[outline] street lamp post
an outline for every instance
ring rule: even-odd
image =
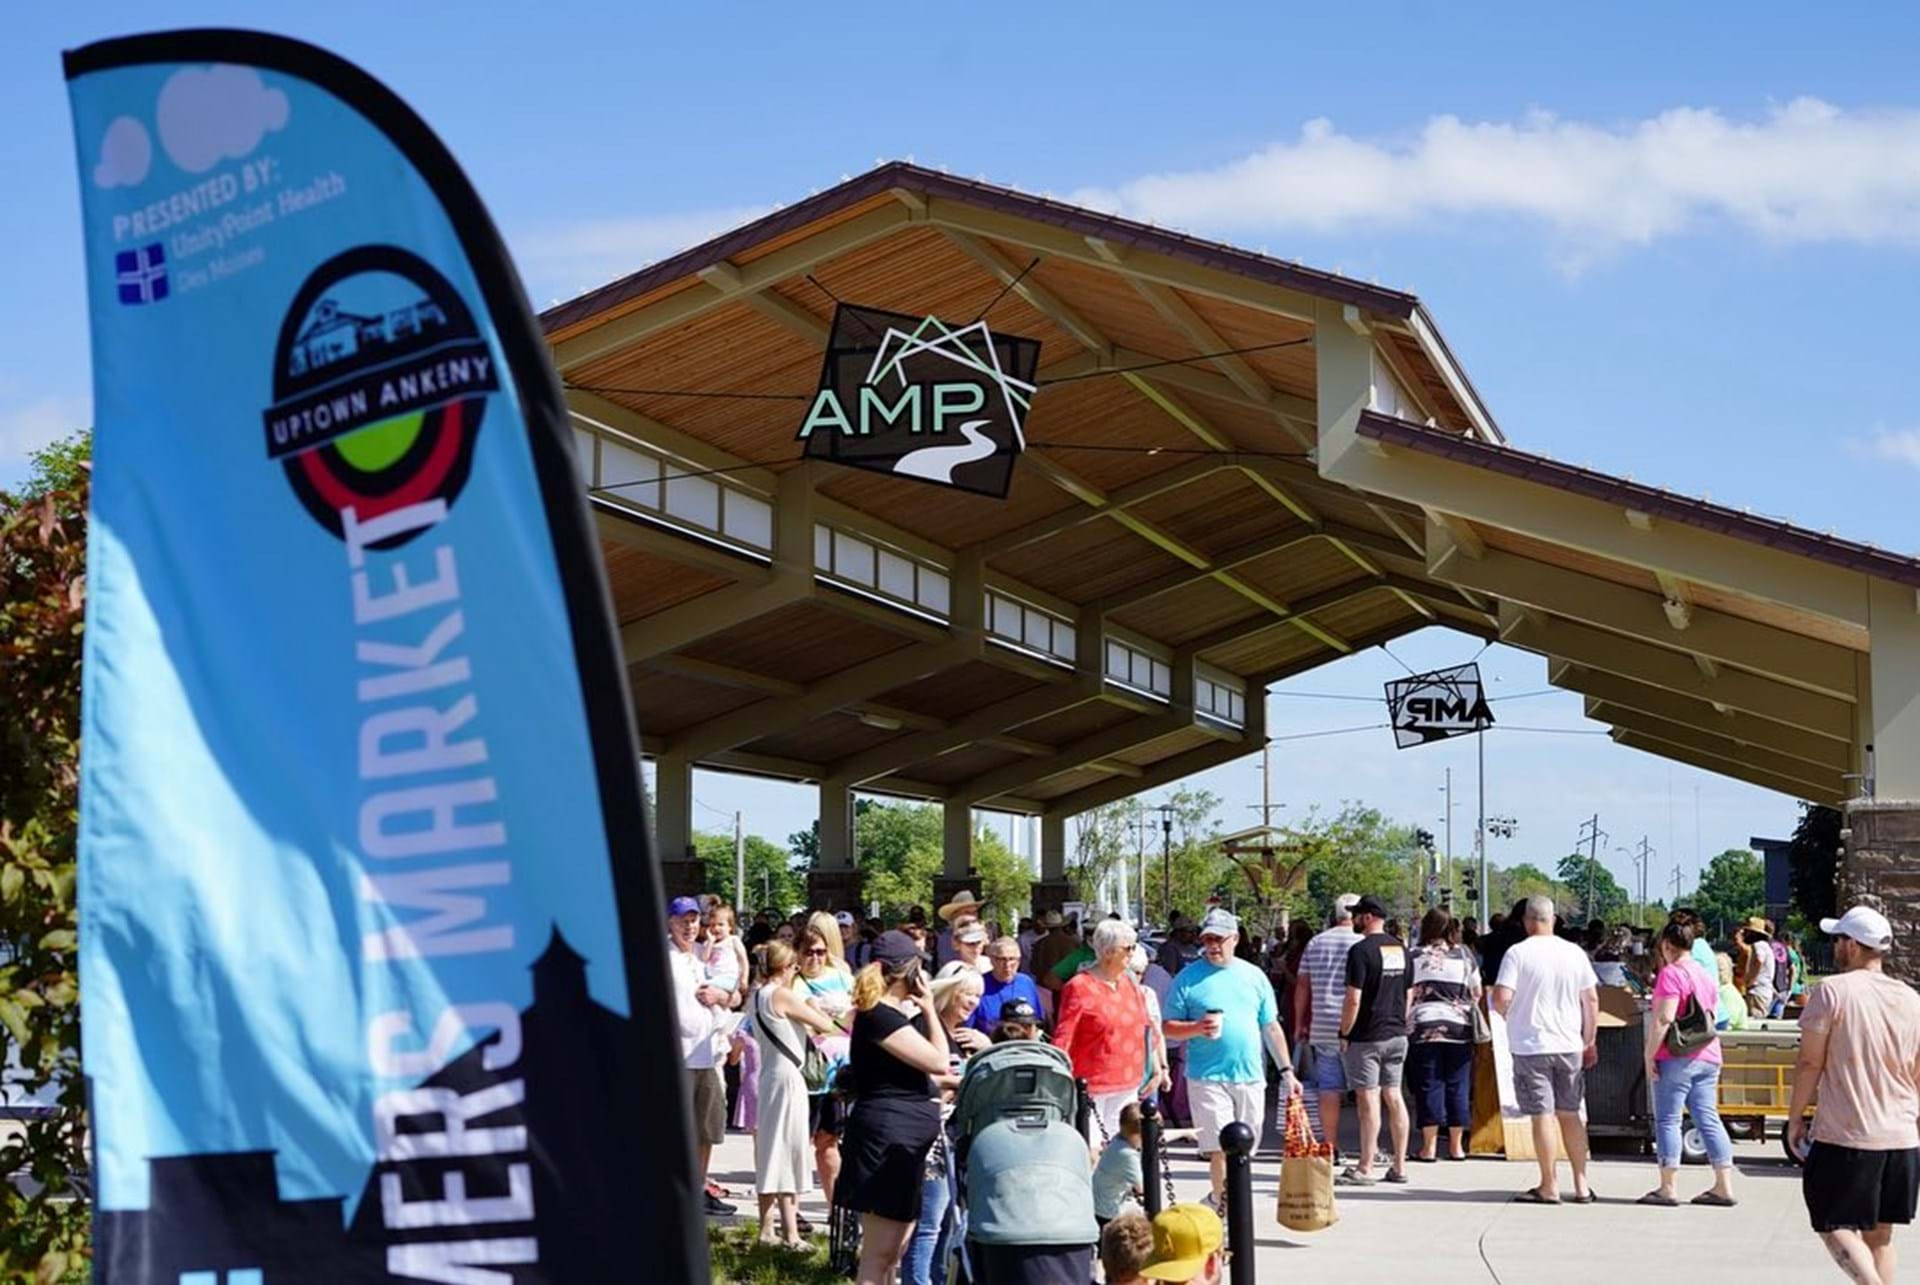
[[[1163,838],[1163,914],[1167,916],[1170,923],[1171,909],[1170,876],[1170,850],[1173,819],[1176,809],[1172,803],[1166,802],[1157,806],[1156,810],[1160,813]]]

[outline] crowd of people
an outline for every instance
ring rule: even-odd
[[[1550,899],[1535,896],[1479,928],[1434,907],[1410,937],[1374,897],[1341,895],[1321,932],[1299,925],[1270,943],[1247,940],[1228,910],[1175,920],[1155,952],[1118,916],[1077,925],[1054,912],[1004,931],[965,893],[930,915],[916,907],[891,925],[845,913],[757,914],[743,934],[730,907],[684,896],[672,902],[667,933],[702,1176],[729,1125],[753,1133],[761,1241],[802,1251],[810,1246],[797,1198],[818,1186],[829,1204],[859,1215],[862,1285],[944,1282],[958,1192],[947,1122],[968,1060],[999,1043],[1049,1041],[1085,1087],[1089,1184],[1105,1281],[1219,1279],[1226,1203],[1222,1129],[1239,1120],[1261,1135],[1271,1093],[1305,1092],[1321,1136],[1334,1141],[1350,1093],[1360,1140],[1336,1179],[1342,1185],[1409,1184],[1409,1165],[1466,1160],[1474,1044],[1488,1038],[1489,1012],[1504,1020],[1515,1100],[1530,1124],[1539,1178],[1515,1200],[1535,1205],[1590,1204],[1585,1075],[1596,1063],[1601,978],[1647,996],[1644,1054],[1659,1179],[1642,1206],[1734,1206],[1733,1145],[1717,1110],[1723,1032],[1806,1005],[1791,1142],[1807,1154],[1807,1207],[1838,1262],[1861,1281],[1890,1279],[1892,1226],[1910,1221],[1920,1192],[1920,997],[1880,969],[1892,930],[1869,908],[1826,922],[1842,973],[1809,992],[1800,945],[1757,917],[1740,926],[1717,952],[1699,915],[1680,908],[1656,931],[1562,924]],[[1171,1127],[1189,1127],[1213,1178],[1207,1199],[1142,1218],[1141,1104],[1152,1100]],[[1031,1252],[988,1280],[1086,1280],[1093,1246]],[[1678,1191],[1683,1116],[1698,1127],[1712,1184],[1687,1198]],[[708,1214],[735,1214],[724,1188],[706,1181]],[[1809,1146],[1802,1113],[1818,1083],[1821,1121]]]

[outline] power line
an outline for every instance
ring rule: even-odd
[[[1293,734],[1267,738],[1270,743],[1320,738],[1366,731],[1378,730],[1390,727],[1391,723],[1377,723],[1368,725]]]

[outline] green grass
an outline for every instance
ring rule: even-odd
[[[757,1241],[757,1223],[749,1222],[740,1226],[709,1226],[710,1261],[714,1285],[843,1285],[845,1278],[832,1273],[826,1265],[825,1237],[818,1235],[811,1238],[815,1248],[811,1256],[760,1245]]]

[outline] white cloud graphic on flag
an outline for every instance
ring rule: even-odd
[[[174,73],[161,88],[157,105],[157,123],[162,146],[175,164],[189,173],[202,173],[223,160],[243,158],[254,150],[265,134],[285,127],[289,116],[289,102],[284,92],[266,87],[255,69],[229,65],[217,65],[204,68],[187,68]]]
[[[121,116],[111,122],[104,133],[97,162],[92,173],[94,185],[104,189],[120,186],[134,186],[144,181],[150,170],[152,149],[149,135],[143,124],[133,117]]]

